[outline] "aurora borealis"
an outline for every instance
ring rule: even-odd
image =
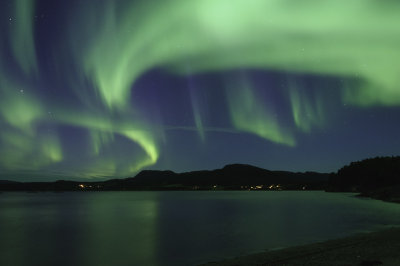
[[[0,179],[21,180],[47,180],[83,178],[95,179],[132,176],[142,169],[168,169],[179,171],[218,168],[229,163],[247,163],[274,170],[313,171],[331,172],[351,161],[379,155],[399,155],[400,144],[400,2],[391,0],[181,0],[122,1],[112,0],[5,0],[0,2]]]

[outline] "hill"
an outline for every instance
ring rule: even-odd
[[[123,179],[114,179],[101,182],[78,182],[70,181],[44,182],[4,183],[0,184],[0,190],[57,191],[80,190],[209,190],[213,189],[228,190],[265,189],[289,190],[308,189],[324,189],[330,175],[312,172],[298,173],[283,171],[272,171],[248,165],[236,164],[226,166],[221,169],[176,173],[172,171],[156,171],[146,170],[142,171],[134,177]]]

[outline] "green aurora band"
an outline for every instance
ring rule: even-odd
[[[61,62],[59,66],[66,76],[73,76],[71,84],[82,104],[81,110],[55,103],[50,106],[44,99],[31,93],[40,83],[40,70],[35,39],[34,23],[35,1],[14,0],[13,16],[6,33],[0,35],[0,48],[10,49],[15,65],[19,70],[18,76],[10,72],[4,62],[0,61],[0,144],[0,165],[6,169],[57,169],[57,164],[63,164],[64,154],[58,133],[54,128],[58,125],[69,125],[87,130],[93,164],[81,169],[81,176],[96,177],[104,173],[111,176],[127,176],[156,163],[161,153],[160,146],[166,130],[195,130],[204,142],[207,131],[246,132],[276,143],[290,146],[296,146],[296,134],[308,133],[327,124],[328,111],[324,109],[325,99],[317,94],[312,99],[297,86],[292,86],[287,92],[293,118],[293,125],[286,125],[274,115],[274,110],[258,99],[256,91],[250,81],[226,80],[225,90],[232,128],[209,128],[202,116],[201,105],[195,92],[191,91],[194,127],[178,126],[174,127],[162,126],[141,116],[139,107],[130,105],[131,93],[138,79],[151,69],[162,68],[177,75],[192,75],[245,68],[338,77],[353,85],[339,88],[343,103],[359,107],[400,106],[400,72],[396,66],[400,60],[400,2],[389,0],[228,0],[98,1],[81,1],[68,11],[68,20],[63,23],[65,31],[49,53],[56,54],[66,50],[79,74],[73,74]],[[121,162],[109,155],[101,156],[111,144],[122,138],[132,143],[132,159]],[[48,129],[46,134],[41,134],[43,126]],[[50,108],[56,116],[49,114]]]
[[[129,6],[120,14],[116,14],[116,7],[104,6],[96,24],[98,31],[84,33],[89,37],[84,43],[90,44],[83,50],[76,51],[77,57],[83,58],[84,71],[95,83],[106,105],[112,108],[121,108],[125,106],[131,87],[139,76],[153,67],[164,66],[172,71],[187,73],[187,64],[193,72],[223,70],[244,67],[250,67],[351,77],[358,76],[363,84],[354,94],[354,99],[345,92],[344,99],[353,103],[365,105],[372,104],[396,105],[400,103],[399,79],[398,70],[393,68],[393,63],[399,61],[400,27],[398,18],[400,4],[395,1],[358,0],[338,1],[254,0],[250,2],[243,0],[200,0],[188,1],[170,0],[161,2]],[[83,17],[75,18],[81,23],[85,23],[86,12]]]
[[[15,58],[24,73],[29,74],[37,71],[37,63],[34,40],[33,22],[34,16],[34,1],[15,0],[15,12],[14,16],[15,18],[10,28],[10,46],[13,52]]]

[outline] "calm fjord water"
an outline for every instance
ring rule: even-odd
[[[289,192],[285,191],[253,192],[130,192],[4,193],[0,194],[0,265],[181,265],[191,265],[280,247],[297,245],[345,236],[362,231],[374,230],[391,225],[400,225],[400,205],[373,200],[356,198],[351,194],[316,192]]]

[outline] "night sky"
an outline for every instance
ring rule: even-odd
[[[399,155],[400,147],[400,0],[163,0],[157,1],[67,0],[0,0],[0,179],[18,180],[97,179],[133,176],[142,169],[169,169],[177,172],[204,169],[215,169],[230,163],[245,163],[273,170],[333,172],[352,161],[376,156]]]

